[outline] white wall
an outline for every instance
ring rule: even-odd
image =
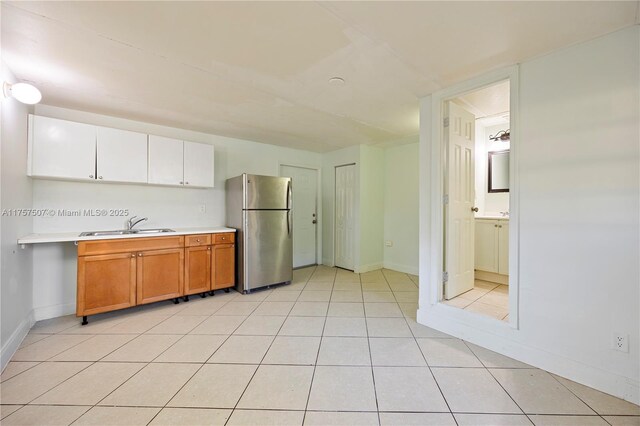
[[[421,100],[421,154],[426,158],[421,163],[421,218],[420,266],[421,276],[418,321],[541,368],[634,402],[639,403],[640,273],[640,82],[640,27],[636,26],[523,63],[520,68],[519,137],[511,142],[518,145],[519,221],[511,225],[519,228],[519,329],[439,304],[431,304],[437,283],[427,279],[430,259],[439,248],[437,241],[430,236],[438,234],[430,209],[431,184],[437,181],[429,172],[429,160],[432,156],[431,123],[431,96]],[[629,354],[612,350],[612,332],[619,332],[630,337]]]
[[[32,254],[30,250],[21,250],[17,245],[17,238],[32,231],[32,217],[8,216],[3,214],[0,220],[0,234],[1,244],[0,257],[1,271],[0,276],[1,322],[1,356],[0,369],[4,367],[19,345],[32,324]],[[2,209],[28,209],[32,207],[31,181],[26,177],[27,143],[27,127],[28,107],[10,98],[0,100],[1,131],[0,138],[0,204]],[[15,82],[15,78],[2,61],[1,75],[2,81]]]
[[[475,173],[476,205],[479,209],[478,215],[484,215],[497,216],[502,212],[509,211],[509,192],[495,193],[488,193],[488,152],[506,150],[510,148],[510,142],[496,141],[489,140],[490,136],[509,128],[509,124],[503,124],[484,127],[476,122],[476,139],[475,148],[476,152]]]
[[[382,268],[384,254],[383,249],[384,227],[384,149],[376,147],[360,145],[360,254],[357,272],[366,272]]]
[[[33,179],[33,208],[72,209],[129,209],[131,214],[149,217],[148,227],[180,227],[225,225],[225,206],[224,185],[226,179],[244,172],[279,176],[279,164],[284,163],[319,167],[323,164],[321,154],[179,129],[42,105],[37,105],[35,114],[64,119],[114,127],[192,141],[214,144],[215,148],[215,189],[194,189],[141,185],[121,185]],[[76,262],[76,251],[73,243],[34,245],[33,250],[34,260],[33,277],[35,319],[42,319],[75,312]],[[34,220],[33,232],[62,232],[120,228],[124,225],[124,217],[42,217]],[[26,166],[17,168],[23,177],[26,172]],[[198,211],[201,205],[205,205],[206,213]]]
[[[384,152],[384,240],[392,243],[391,247],[384,246],[384,267],[390,269],[418,275],[418,242],[419,200],[418,196],[419,176],[419,143],[413,143],[394,147],[386,148]]]

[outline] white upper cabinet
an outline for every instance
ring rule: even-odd
[[[207,144],[189,142],[181,140],[39,116],[29,115],[28,150],[27,176],[57,179],[165,185],[204,188],[214,188],[214,146]]]
[[[184,182],[185,186],[202,187],[214,188],[214,146],[206,144],[189,142],[184,141]]]
[[[180,186],[184,184],[183,169],[183,141],[154,135],[149,135],[148,146],[148,183],[154,184],[171,185],[176,185]]]
[[[29,124],[28,176],[45,177],[79,180],[95,180],[96,170],[96,126],[39,116],[29,115]]]
[[[110,182],[147,183],[147,134],[138,133],[129,131],[103,127],[97,127],[97,179]]]

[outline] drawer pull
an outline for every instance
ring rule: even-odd
[[[201,240],[200,239],[196,239],[196,242],[200,242]]]

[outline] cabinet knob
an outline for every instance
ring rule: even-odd
[[[211,250],[211,247],[207,247],[207,250]]]
[[[471,210],[473,212],[478,212],[479,210],[479,208],[477,207],[472,207]]]
[[[138,253],[138,257],[142,257],[144,255],[142,253]]]
[[[196,242],[200,242],[201,240],[200,239],[196,239]]]
[[[94,175],[92,174],[89,175],[90,178],[94,178]]]
[[[223,236],[222,237],[221,239],[224,240],[227,238]]]
[[[187,185],[190,183],[187,181],[184,183]]]
[[[179,184],[182,185],[185,183],[182,181],[180,181]]]
[[[103,179],[103,176],[99,176],[98,179]]]
[[[132,253],[131,256],[133,258],[135,258],[135,254]]]
[[[496,224],[493,226],[497,228],[499,226]]]

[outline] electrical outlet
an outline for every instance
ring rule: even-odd
[[[389,240],[385,241],[385,246],[388,247],[392,247],[393,245],[393,241]]]
[[[201,204],[200,206],[199,204],[199,212],[202,213],[206,213],[206,206],[205,204]]]
[[[623,352],[628,353],[629,350],[628,335],[623,334],[615,332],[613,334],[613,349],[619,351]]]

